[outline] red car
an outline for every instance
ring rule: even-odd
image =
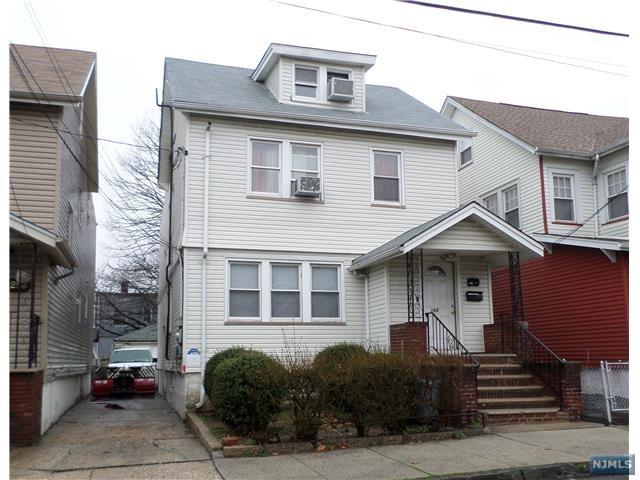
[[[99,367],[95,370],[92,381],[92,397],[99,397],[120,394],[155,394],[157,386],[155,365],[150,349],[132,347],[114,350],[111,355],[108,367]]]

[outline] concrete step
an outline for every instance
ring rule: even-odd
[[[490,353],[484,353],[480,354],[473,354],[474,358],[481,364],[504,364],[515,363],[519,362],[518,357],[514,354]]]
[[[551,408],[530,408],[500,409],[488,409],[478,410],[486,415],[486,421],[487,425],[503,425],[523,423],[561,422],[569,421],[568,413],[560,411],[559,407]]]
[[[541,385],[521,385],[517,386],[478,386],[478,395],[483,398],[490,398],[523,397],[532,397],[544,395],[546,389]]]
[[[506,363],[504,364],[482,364],[479,366],[478,373],[480,375],[509,375],[516,374],[524,372],[523,371],[522,365],[518,363]]]
[[[550,408],[559,406],[559,402],[557,398],[553,396],[539,396],[535,397],[521,397],[499,398],[478,398],[478,405],[480,409],[490,410],[499,409],[541,408]]]
[[[534,376],[530,374],[524,374],[520,373],[516,374],[483,374],[481,376],[480,372],[477,377],[479,387],[504,386],[502,387],[513,386],[526,386],[537,385]]]

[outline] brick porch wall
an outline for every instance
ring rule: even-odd
[[[405,355],[425,355],[427,352],[427,335],[426,322],[407,322],[402,324],[390,325],[390,351],[393,353],[401,353]]]
[[[10,371],[10,445],[15,446],[24,446],[31,445],[40,438],[42,405],[43,375],[43,370]]]
[[[581,362],[564,362],[561,380],[562,400],[563,403],[562,410],[568,412],[571,421],[580,420],[582,413],[581,376]]]

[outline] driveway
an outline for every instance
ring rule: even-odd
[[[35,446],[11,449],[10,456],[11,479],[18,479],[171,479],[220,479],[210,457],[189,428],[172,409],[163,397],[157,396],[153,398],[114,399],[107,401],[92,402],[85,400],[74,407],[57,422]],[[122,408],[107,408],[114,405]]]

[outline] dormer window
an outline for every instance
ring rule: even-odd
[[[295,66],[295,95],[300,97],[317,98],[318,76],[318,70],[314,68]]]

